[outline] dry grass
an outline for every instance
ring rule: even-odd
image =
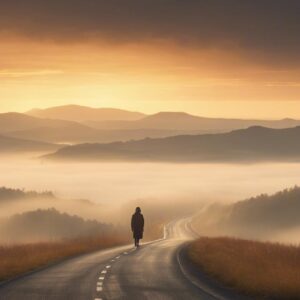
[[[127,243],[129,241],[121,237],[116,236],[114,237],[101,237],[85,238],[74,240],[68,240],[60,242],[41,243],[18,245],[0,246],[0,281],[11,278],[16,276],[63,259],[69,257],[119,245]]]
[[[188,251],[190,259],[205,272],[228,286],[235,288],[242,292],[261,298],[274,299],[300,299],[300,247],[269,243],[258,242],[231,238],[201,238],[190,245]]]

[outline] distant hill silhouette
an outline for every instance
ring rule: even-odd
[[[253,126],[262,126],[272,128],[283,128],[294,127],[300,125],[300,121],[291,119],[273,120],[251,120],[235,119],[213,118],[208,118],[196,116],[181,112],[162,112],[134,121],[119,121],[97,122],[85,122],[86,125],[99,129],[138,129],[183,130],[195,131],[196,130],[208,133],[212,133],[225,132],[237,129],[244,129]]]
[[[65,143],[69,144],[92,143],[109,143],[119,141],[127,141],[148,138],[162,138],[170,136],[183,135],[187,134],[191,135],[211,133],[220,133],[227,132],[233,129],[246,128],[253,125],[263,125],[268,127],[278,128],[293,127],[300,125],[300,121],[289,119],[274,121],[221,119],[205,118],[190,115],[185,113],[175,112],[163,112],[148,116],[119,110],[103,109],[94,109],[86,107],[76,106],[73,105],[28,112],[39,117],[16,113],[6,113],[0,114],[0,134],[16,138],[25,139],[50,143]],[[127,120],[106,120],[106,116],[112,119],[121,117]],[[83,120],[88,116],[102,121]],[[62,120],[56,118],[65,118],[70,120]],[[128,112],[130,116],[126,116]]]
[[[61,146],[53,144],[41,142],[14,138],[3,136],[0,135],[0,153],[14,154],[14,153],[35,152],[45,152],[54,151],[63,146]]]
[[[298,232],[298,241],[300,241],[299,232],[300,234],[300,221],[299,217],[300,211],[300,187],[293,188],[284,190],[272,195],[263,194],[252,198],[229,205],[213,204],[199,214],[198,219],[198,228],[202,234],[225,235],[233,235],[243,237],[252,238],[271,239],[275,237],[283,236],[287,235],[287,241],[291,232]],[[291,240],[295,240],[295,237],[290,236]]]
[[[52,119],[43,119],[41,118],[28,116],[20,113],[4,113],[0,115],[0,134],[14,138],[45,142],[48,143],[69,143],[73,144],[91,142],[107,143],[117,141],[126,141],[136,139],[142,139],[148,137],[164,137],[190,133],[191,131],[168,130],[152,129],[133,129],[125,130],[121,129],[115,130],[98,130],[77,122]],[[194,134],[202,132],[200,131],[193,131]]]
[[[124,110],[111,108],[94,108],[76,105],[67,105],[65,106],[52,107],[47,109],[34,109],[26,113],[29,115],[37,117],[53,119],[57,119],[73,121],[79,122],[86,121],[96,121],[119,120],[137,120],[146,116],[142,113],[136,112],[132,112]]]
[[[28,116],[20,113],[4,113],[0,115],[0,135],[3,135],[19,139],[24,139],[33,141],[37,141],[49,143],[60,143],[73,142],[74,138],[74,143],[90,141],[88,137],[100,136],[97,130],[76,122],[62,120],[46,119]],[[82,139],[82,137],[87,137],[87,139]]]
[[[227,132],[234,129],[246,128],[253,125],[262,125],[272,128],[281,128],[292,127],[300,125],[300,121],[288,119],[273,121],[206,118],[199,117],[179,112],[163,112],[148,116],[139,113],[135,113],[114,109],[96,109],[74,105],[64,106],[51,108],[44,110],[35,110],[28,112],[29,115],[18,113],[6,113],[0,114],[0,134],[7,136],[23,139],[52,143],[67,143],[71,144],[90,143],[109,143],[119,141],[124,141],[137,140],[147,138],[161,138],[172,136],[190,134],[220,133]],[[124,120],[117,120],[122,117]],[[86,120],[89,117],[93,119]]]
[[[69,214],[74,214],[87,219],[102,218],[105,214],[102,205],[86,199],[73,199],[58,197],[50,191],[39,192],[33,191],[29,191],[4,187],[0,187],[0,218],[7,217],[14,215],[17,213],[21,213],[38,209],[46,210],[53,207],[59,211],[63,211]]]
[[[13,137],[35,140],[40,141],[45,141],[53,143],[69,143],[73,144],[85,142],[97,142],[102,141],[101,137],[101,133],[99,131],[80,124],[74,124],[76,125],[57,127],[38,127],[26,130],[13,131],[6,134]]]
[[[94,143],[108,143],[118,141],[125,141],[143,139],[147,137],[156,138],[180,135],[181,134],[188,134],[192,131],[163,130],[142,129],[128,130],[99,130],[82,125],[74,127],[73,126],[63,127],[41,127],[25,130],[13,131],[6,134],[12,137],[21,138],[40,141],[44,141],[54,143],[69,143],[74,144],[91,142]],[[192,132],[196,134],[202,132],[200,131]]]
[[[46,210],[37,210],[15,215],[7,219],[0,220],[0,237],[2,241],[13,242],[26,242],[30,241],[33,242],[50,241],[64,239],[70,239],[80,237],[85,237],[97,235],[97,236],[107,234],[113,230],[113,226],[91,220],[85,220],[77,216],[64,213],[61,213],[54,209],[48,209]]]
[[[293,188],[284,190],[272,195],[263,194],[249,199],[245,201],[241,201],[231,206],[231,217],[229,221],[233,226],[236,222],[241,227],[237,230],[243,229],[244,230],[249,227],[254,228],[268,230],[272,231],[278,229],[282,229],[300,226],[300,221],[299,217],[300,213],[300,187],[295,187]]]
[[[54,197],[55,197],[53,193],[49,191],[38,193],[40,192],[32,191],[26,191],[19,189],[13,189],[4,187],[0,187],[0,204],[6,202],[10,202],[15,200],[30,199],[39,198],[54,199]]]
[[[13,131],[23,130],[27,130],[42,127],[56,128],[73,127],[75,131],[79,127],[84,127],[84,125],[74,122],[67,121],[63,120],[57,120],[43,119],[29,116],[24,114],[11,112],[13,113],[0,113],[0,133],[5,133]]]
[[[285,129],[273,129],[255,126],[247,129],[234,131],[227,133],[220,134],[190,135],[178,136],[159,139],[147,139],[136,141],[109,143],[111,144],[87,144],[65,147],[52,154],[45,156],[49,159],[74,160],[88,160],[153,161],[188,162],[231,161],[280,161],[298,161],[300,158],[300,127]]]
[[[106,140],[102,138],[103,134],[98,130],[89,127],[80,123],[63,120],[45,119],[29,116],[19,113],[4,113],[0,115],[0,134],[14,138],[38,141],[50,143],[78,143],[94,141],[95,142],[106,142]],[[108,136],[110,134],[104,134],[104,136]]]

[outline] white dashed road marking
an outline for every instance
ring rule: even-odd
[[[99,277],[99,281],[97,283],[96,288],[97,292],[102,292],[103,290],[103,280],[105,279],[105,275],[108,271],[112,266],[110,265],[106,265],[104,270],[101,271],[102,276]],[[110,260],[110,262],[114,262],[119,259],[123,254],[126,255],[129,253],[127,252],[123,252],[123,253]],[[102,300],[102,298],[96,298],[93,300]],[[135,249],[132,250],[128,252],[136,251],[135,250]]]

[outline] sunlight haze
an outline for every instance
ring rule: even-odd
[[[0,299],[21,300],[215,300],[298,300],[300,296],[300,0],[5,0],[0,1]]]

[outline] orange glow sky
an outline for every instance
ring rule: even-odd
[[[57,38],[50,35],[46,38],[31,36],[32,31],[24,33],[1,30],[0,21],[0,111],[25,111],[35,107],[41,108],[67,104],[77,104],[98,107],[114,107],[150,113],[161,111],[183,111],[204,116],[213,116],[255,118],[282,118],[287,117],[300,118],[300,67],[288,58],[290,53],[282,54],[269,58],[273,53],[268,53],[268,60],[262,55],[264,44],[258,49],[251,46],[249,51],[234,40],[220,46],[220,42],[201,45],[169,38],[168,35],[145,39],[134,36],[125,41],[119,42],[104,37],[87,39],[69,39]]]

